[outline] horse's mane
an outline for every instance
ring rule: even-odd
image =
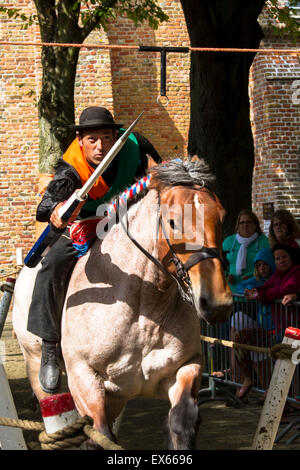
[[[213,183],[215,178],[210,171],[209,167],[203,159],[197,159],[195,162],[189,159],[185,160],[175,159],[176,160],[169,161],[151,168],[149,172],[151,175],[151,179],[149,189],[153,188],[158,190],[162,190],[166,188],[180,185],[187,186],[196,186],[205,187],[211,190],[213,189]]]
[[[215,178],[211,173],[209,167],[203,159],[197,159],[196,161],[189,159],[185,160],[177,159],[162,163],[151,168],[148,172],[150,179],[145,184],[144,178],[126,190],[118,194],[109,202],[113,205],[118,198],[122,200],[126,199],[126,205],[128,209],[139,201],[144,198],[148,190],[153,189],[160,191],[166,188],[182,185],[185,186],[197,186],[204,187],[212,191]],[[138,186],[139,190],[135,191]]]

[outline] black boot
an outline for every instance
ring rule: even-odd
[[[42,340],[42,354],[41,365],[39,375],[39,380],[42,390],[48,393],[54,393],[58,391],[60,380],[59,357],[59,349],[57,343],[53,341]]]

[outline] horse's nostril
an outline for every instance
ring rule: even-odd
[[[207,309],[207,305],[208,303],[206,298],[202,297],[201,297],[200,301],[202,309],[206,309],[205,310]]]

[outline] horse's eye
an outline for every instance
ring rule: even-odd
[[[176,227],[174,219],[170,219],[169,222],[170,226],[174,231]]]

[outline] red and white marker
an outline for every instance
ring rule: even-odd
[[[290,344],[295,350],[295,356],[290,359],[277,359],[274,368],[267,394],[262,411],[253,443],[252,450],[272,450],[287,397],[294,374],[300,347],[300,329],[290,327],[285,330],[285,335],[281,344]]]
[[[40,401],[40,406],[45,427],[46,432],[50,434],[54,433],[68,426],[72,425],[79,419],[79,415],[77,411],[72,397],[70,393],[64,393],[49,396],[41,400]],[[71,450],[78,449],[82,450],[86,447],[84,442],[80,447],[75,447]]]

